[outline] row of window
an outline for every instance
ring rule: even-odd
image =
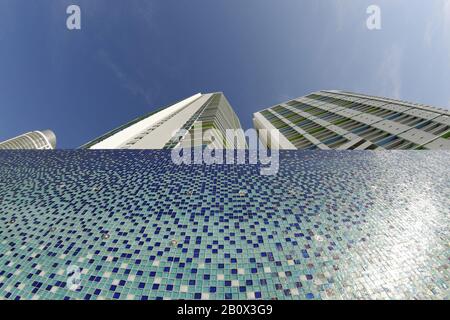
[[[314,122],[301,116],[294,112],[282,106],[278,106],[273,109],[280,117],[276,116],[272,114],[271,119],[277,119],[275,122],[283,135],[292,143],[296,146],[300,144],[304,148],[310,144],[311,142],[295,130],[292,129],[290,125],[283,120],[282,117],[288,120],[295,126],[305,131],[315,138],[331,148],[337,148],[349,140],[326,128],[321,126]]]
[[[365,99],[349,98],[349,100],[315,94],[305,97],[320,102],[319,104],[314,103],[304,98],[287,102],[286,105],[309,114],[313,116],[326,121],[331,125],[335,125],[347,131],[365,138],[349,149],[360,147],[363,144],[369,141],[371,142],[370,146],[364,149],[374,149],[378,148],[391,149],[411,149],[418,148],[417,144],[381,130],[352,119],[342,116],[331,111],[322,109],[322,105],[329,104],[340,106],[364,113],[372,114],[383,119],[389,120],[448,139],[450,139],[450,127],[447,125],[408,114],[388,109],[382,106],[368,104]],[[293,125],[302,129],[329,146],[336,140],[341,144],[346,143],[346,139],[323,127],[317,123],[304,117],[297,113],[281,105],[269,109],[275,112],[278,116],[266,110],[261,113],[284,135],[290,140],[302,138],[304,144],[306,139],[300,135],[297,131],[289,127]]]
[[[52,147],[44,138],[40,133],[30,132],[7,141],[0,143],[0,149],[52,149]]]
[[[267,110],[263,113],[286,138],[297,147],[303,149],[307,148],[311,142],[291,127],[283,118],[289,121],[329,147],[335,149],[349,141],[340,135],[308,119],[302,117],[290,110],[282,106],[278,106],[272,109],[276,114]],[[368,141],[372,143],[365,149],[375,149],[379,147],[386,149],[412,149],[417,147],[418,145],[381,130],[348,118],[337,116],[335,120],[329,123],[338,126],[363,138],[358,144],[352,146],[350,149],[356,148]],[[304,112],[313,111],[317,108],[302,104],[292,104],[292,106],[302,108]],[[332,118],[332,113],[324,111],[323,116],[327,118]],[[294,121],[297,117],[299,121],[293,122]]]
[[[391,110],[365,104],[357,102],[351,102],[336,98],[324,97],[314,94],[307,97],[317,100],[335,104],[340,106],[344,105],[353,110],[371,114],[387,120],[389,120],[415,128],[435,135],[439,135],[450,130],[450,126],[415,116]]]

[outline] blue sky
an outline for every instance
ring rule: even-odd
[[[142,0],[84,0],[54,1],[0,0],[0,141],[31,130],[52,129],[57,134],[59,148],[74,148],[144,113],[199,92],[223,91],[239,116],[244,127],[252,127],[252,113],[265,107],[321,89],[340,89],[429,104],[450,109],[450,0],[191,0],[187,1],[171,0],[146,1]],[[66,9],[69,4],[78,4],[82,11],[82,30],[69,32],[66,27]],[[366,28],[367,8],[371,3],[381,7],[382,30],[370,31]]]

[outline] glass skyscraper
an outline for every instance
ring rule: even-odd
[[[194,147],[201,146],[206,143],[193,134],[196,130],[202,135],[207,129],[215,129],[223,135],[225,148],[233,148],[245,145],[244,136],[239,134],[237,138],[227,139],[226,134],[226,129],[242,129],[238,118],[225,96],[221,92],[205,94],[199,93],[174,104],[138,118],[123,125],[82,146],[85,149],[171,149],[175,147]],[[183,129],[188,133],[183,136],[174,136],[174,133]]]
[[[421,150],[450,150],[450,111],[425,105],[415,104],[397,100],[333,90],[331,91],[321,91],[282,103],[255,113],[253,120],[256,129],[278,129],[280,133],[277,144],[280,149],[309,149],[366,150],[406,150],[410,149]],[[263,142],[269,147],[275,143],[266,138]]]

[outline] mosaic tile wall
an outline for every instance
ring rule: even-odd
[[[282,153],[279,174],[274,176],[261,176],[258,165],[175,166],[168,151],[4,151],[0,153],[0,299],[380,299],[450,299],[449,275],[450,152],[387,152],[287,151]]]

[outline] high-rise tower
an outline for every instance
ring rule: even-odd
[[[228,129],[241,129],[241,125],[238,118],[223,93],[215,93],[203,94],[199,93],[169,106],[143,116],[129,122],[113,130],[82,146],[81,148],[94,149],[170,149],[179,146],[186,147],[190,146],[195,147],[205,144],[204,139],[196,140],[193,132],[197,130],[202,133],[208,129],[214,129],[219,131],[225,139],[224,144],[226,148],[234,148],[246,142],[243,140],[243,135],[236,139],[227,139],[225,132]],[[187,134],[183,136],[173,136],[173,134],[183,128]]]
[[[55,149],[56,145],[56,137],[54,133],[50,130],[45,130],[41,131],[35,131],[26,133],[16,137],[12,138],[0,143],[0,149]]]
[[[450,150],[450,112],[439,108],[390,99],[346,92],[334,90],[330,91],[321,91],[282,103],[255,113],[253,120],[256,129],[278,129],[280,134],[273,146],[282,149],[308,149],[367,150],[385,150],[406,149],[427,150]],[[271,140],[262,138],[264,144],[271,148]]]

